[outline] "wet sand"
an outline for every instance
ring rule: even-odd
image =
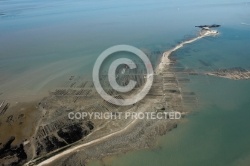
[[[79,151],[81,148],[99,143],[106,140],[107,139],[111,139],[117,135],[121,134],[126,131],[126,132],[132,128],[138,121],[138,119],[134,119],[134,120],[122,129],[120,130],[105,136],[88,142],[71,148],[64,151],[60,153],[55,155],[52,157],[45,160],[38,164],[40,166],[44,165],[48,165],[62,157],[64,157],[76,151]],[[215,33],[209,31],[206,33],[201,33],[199,36],[189,40],[182,42],[172,49],[168,51],[164,52],[160,63],[156,69],[156,73],[159,74],[164,71],[164,70],[166,67],[170,62],[169,56],[175,51],[181,48],[185,45],[196,41],[199,39],[203,38],[203,37],[215,35]],[[26,164],[27,165],[28,165],[32,163],[34,161],[31,161]]]

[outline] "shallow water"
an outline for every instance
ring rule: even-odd
[[[250,23],[250,4],[239,1],[227,0],[205,2],[199,1],[170,0],[122,1],[52,1],[13,1],[0,1],[0,17],[0,94],[0,98],[15,98],[18,102],[23,95],[32,96],[41,94],[59,85],[71,75],[78,74],[90,79],[93,65],[98,55],[108,47],[119,44],[129,44],[147,51],[165,51],[186,38],[196,35],[195,25],[217,23],[223,26],[219,29],[221,36],[214,38],[206,38],[185,47],[174,54],[182,66],[199,70],[206,71],[222,67],[240,67],[250,68],[250,35],[250,27],[241,23]],[[249,115],[250,81],[234,81],[218,78],[198,76],[193,76],[187,88],[197,93],[200,106],[175,130],[160,139],[157,149],[132,152],[107,160],[106,165],[122,166],[129,165],[246,165],[250,162],[250,149],[249,145],[250,135],[248,131],[250,126]],[[93,161],[90,165],[101,165],[100,161]],[[157,57],[151,59],[157,61]]]
[[[194,112],[189,115],[176,129],[160,139],[156,148],[152,150],[142,150],[107,158],[102,161],[94,161],[89,164],[91,166],[101,165],[118,166],[137,165],[135,166],[146,165],[173,165],[178,166],[209,165],[229,165],[236,166],[240,165],[245,166],[249,165],[250,159],[250,147],[249,143],[250,137],[248,130],[250,128],[249,115],[250,105],[249,101],[250,97],[250,84],[249,80],[244,80],[236,81],[213,77],[197,76],[191,76],[191,81],[186,88],[195,92],[199,101],[199,107],[193,110]],[[213,38],[209,37],[193,43],[174,53],[174,57],[178,59],[179,63],[178,65],[202,71],[209,71],[220,68],[241,67],[249,69],[250,51],[249,45],[250,41],[250,28],[239,24],[240,19],[235,17],[230,25],[224,25],[219,29],[221,33],[219,37]],[[223,9],[225,6],[221,6]]]

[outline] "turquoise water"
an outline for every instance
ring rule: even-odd
[[[199,106],[179,125],[177,129],[166,134],[158,143],[155,149],[151,150],[142,150],[121,155],[99,162],[91,162],[90,166],[102,165],[103,164],[111,166],[125,166],[129,165],[144,166],[156,165],[183,166],[197,166],[201,165],[208,166],[220,166],[224,165],[239,166],[248,166],[250,162],[250,132],[249,134],[250,123],[249,119],[250,115],[250,81],[246,80],[234,81],[220,78],[201,76],[192,76],[191,81],[186,88],[195,92],[199,101]],[[175,55],[179,61],[179,63],[187,68],[191,68],[204,71],[208,71],[220,67],[234,67],[241,66],[249,69],[249,65],[250,51],[248,43],[250,43],[249,30],[241,29],[221,28],[221,35],[217,38],[210,38],[201,40],[186,47],[176,52]],[[199,60],[206,62],[210,65],[205,67]],[[237,38],[234,34],[238,34]]]
[[[250,139],[249,129],[250,125],[249,120],[250,113],[249,112],[250,105],[249,100],[250,97],[249,92],[249,81],[241,81],[237,82],[216,78],[209,79],[210,83],[204,81],[204,78],[197,78],[199,77],[193,79],[193,89],[197,94],[202,103],[201,108],[192,113],[185,121],[179,125],[177,129],[172,131],[162,138],[161,137],[157,147],[152,150],[144,150],[125,154],[111,159],[107,161],[106,165],[118,166],[137,165],[149,165],[192,166],[196,165],[215,166],[227,165],[237,166],[242,165],[246,166],[249,165],[250,149],[249,141]],[[98,162],[92,162],[90,166],[98,165],[102,165]]]
[[[250,84],[249,80],[244,80],[236,81],[213,77],[195,76],[191,76],[191,82],[187,88],[195,92],[199,100],[199,107],[194,110],[176,129],[160,139],[155,149],[132,152],[108,158],[102,162],[98,161],[90,162],[90,166],[102,165],[116,166],[139,165],[148,166],[154,165],[185,166],[197,166],[201,165],[208,166],[220,166],[224,165],[239,166],[248,166],[250,162],[250,134],[248,131],[250,127],[250,123],[249,119],[250,113]],[[225,25],[220,29],[221,35],[215,38],[207,38],[191,44],[176,52],[174,55],[179,61],[178,65],[202,71],[210,71],[215,69],[233,67],[242,67],[248,69],[250,68],[250,27],[243,26],[237,23],[241,21],[236,17],[231,25]],[[205,65],[199,61],[205,62]]]
[[[52,1],[31,1],[25,0],[13,1],[0,1],[0,18],[0,93],[15,95],[20,90],[26,91],[30,90],[37,94],[37,88],[41,90],[45,87],[57,86],[64,76],[79,74],[85,77],[91,78],[92,67],[96,59],[101,52],[111,46],[119,44],[129,44],[142,49],[147,52],[167,50],[182,40],[196,35],[197,31],[193,26],[203,24],[222,24],[221,35],[215,38],[206,38],[191,44],[177,51],[174,55],[182,66],[204,71],[225,67],[239,67],[250,68],[250,26],[240,23],[250,23],[250,4],[242,1],[225,0],[204,2],[200,1],[173,0],[117,1],[112,0],[106,1]],[[114,157],[105,164],[114,166],[141,165],[178,165],[182,166],[207,165],[250,165],[250,147],[249,143],[250,137],[249,129],[250,125],[249,117],[250,113],[250,81],[235,81],[211,77],[193,76],[187,88],[195,92],[199,100],[199,107],[192,112],[177,128],[163,137],[159,138],[158,146],[152,150],[141,150]],[[91,166],[102,164],[98,161],[94,161]],[[150,58],[157,60],[158,56]]]

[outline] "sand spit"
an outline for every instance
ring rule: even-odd
[[[189,40],[182,42],[173,48],[163,53],[162,57],[158,66],[156,69],[156,73],[161,73],[165,68],[165,66],[170,64],[170,60],[169,57],[172,53],[181,48],[185,45],[188,44],[192,43],[202,38],[209,36],[213,36],[218,35],[218,31],[214,30],[202,30],[198,36]]]
[[[78,143],[75,145],[67,149],[49,156],[45,157],[39,157],[32,160],[24,165],[48,165],[54,163],[61,164],[64,162],[70,162],[69,164],[74,165],[73,161],[69,160],[69,156],[77,159],[86,161],[88,160],[101,158],[110,155],[118,153],[117,150],[113,151],[111,147],[117,147],[122,152],[129,150],[145,148],[150,146],[157,135],[162,135],[173,128],[177,126],[177,121],[153,121],[151,120],[143,121],[136,119],[117,125],[120,126],[113,131],[112,127],[108,127],[111,132],[103,132],[106,133],[102,135],[98,134],[101,130],[97,132],[93,131],[82,143]],[[178,110],[180,106],[180,102],[182,98],[180,88],[173,90],[173,86],[178,87],[178,82],[174,76],[174,73],[169,72],[169,65],[171,62],[169,56],[175,51],[181,48],[185,45],[196,41],[204,37],[209,36],[214,36],[218,34],[218,32],[214,30],[202,30],[198,36],[192,39],[182,42],[172,49],[165,52],[164,53],[159,64],[156,69],[156,78],[154,81],[153,87],[151,91],[147,97],[134,108],[132,107],[131,109],[139,110],[143,111],[154,110],[164,111],[169,109]],[[172,82],[173,81],[172,85],[168,83],[170,78]],[[134,145],[131,147],[127,146],[130,143]],[[168,103],[168,106],[165,105],[167,99]],[[107,107],[105,104],[100,107]],[[180,111],[184,114],[186,112]],[[170,86],[172,89],[168,89]],[[57,160],[61,158],[63,160]],[[146,103],[151,103],[150,105]],[[161,105],[159,110],[159,105]],[[81,157],[84,156],[84,159]]]
[[[145,98],[139,102],[131,106],[119,107],[104,101],[96,91],[92,82],[80,76],[70,76],[68,79],[61,83],[61,87],[49,92],[48,96],[43,99],[33,103],[24,104],[22,103],[15,107],[6,99],[0,101],[0,121],[1,119],[0,128],[10,130],[1,138],[0,151],[4,152],[0,157],[0,161],[9,166],[13,163],[29,165],[80,165],[94,159],[101,159],[108,156],[129,151],[154,147],[156,138],[177,127],[179,120],[161,119],[121,119],[123,120],[89,119],[71,120],[68,116],[69,112],[108,112],[115,114],[118,112],[145,112],[162,113],[176,111],[185,115],[188,111],[186,105],[194,106],[198,100],[193,92],[182,91],[182,87],[188,80],[188,76],[182,75],[180,78],[174,69],[169,58],[172,52],[182,47],[186,44],[194,42],[202,37],[216,35],[218,31],[206,30],[202,30],[198,37],[182,42],[172,49],[165,52],[155,72],[153,85]],[[136,80],[138,83],[134,91],[124,94],[119,94],[110,88],[110,84],[106,84],[107,79],[106,75],[100,76],[104,83],[104,88],[115,97],[120,98],[126,98],[137,93],[145,85],[146,79],[144,71],[142,70],[135,71],[129,70],[124,67],[121,71],[125,70],[125,74],[117,82],[124,83],[132,79]]]

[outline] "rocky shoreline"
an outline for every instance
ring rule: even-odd
[[[235,68],[224,69],[220,69],[213,72],[210,72],[206,73],[207,75],[212,76],[220,77],[229,79],[238,80],[245,80],[250,79],[250,71],[247,70],[243,68],[239,67],[233,67]]]

